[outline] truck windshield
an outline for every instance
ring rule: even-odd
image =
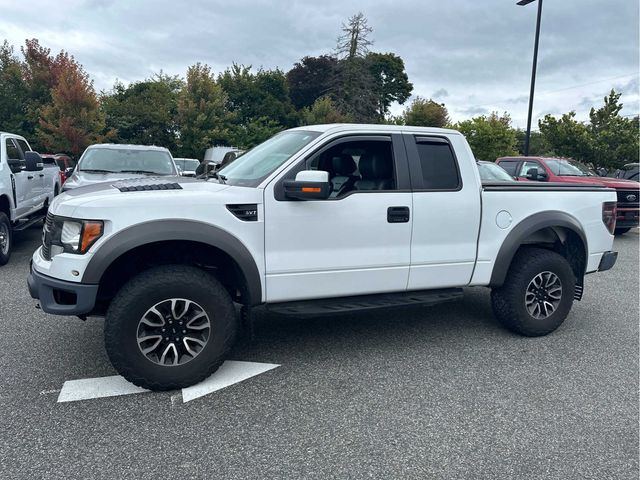
[[[157,150],[124,149],[116,148],[89,148],[85,152],[79,162],[78,171],[106,173],[140,173],[160,175],[175,175],[176,171],[170,154],[164,151]]]
[[[574,160],[568,159],[546,159],[545,161],[549,169],[557,176],[597,176],[588,167]]]
[[[296,153],[320,135],[320,132],[295,130],[283,132],[260,144],[241,156],[218,173],[224,178],[225,183],[238,186],[256,187],[267,177]]]

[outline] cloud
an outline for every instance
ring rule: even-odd
[[[432,93],[431,98],[434,99],[443,99],[449,96],[449,94],[447,90],[443,88],[441,88]]]
[[[234,62],[287,70],[303,56],[332,52],[342,22],[361,9],[373,27],[374,51],[395,52],[403,58],[416,96],[445,98],[454,120],[470,111],[510,110],[516,124],[525,124],[530,77],[536,6],[518,7],[514,2],[501,0],[429,2],[410,0],[399,2],[372,0],[355,5],[341,0],[280,2],[265,0],[191,0],[185,9],[171,0],[60,0],[54,9],[46,0],[31,0],[27,2],[4,2],[0,19],[0,40],[4,38],[17,47],[27,38],[36,38],[54,51],[67,50],[81,62],[94,80],[97,89],[110,89],[116,78],[129,82],[147,78],[161,69],[167,73],[184,75],[187,67],[197,62],[207,63],[216,71],[221,71]],[[639,2],[624,0],[581,0],[578,14],[575,2],[545,2],[542,23],[538,74],[534,113],[555,109],[561,112],[576,109],[584,116],[588,110],[579,105],[583,97],[602,96],[614,85],[613,81],[593,82],[638,72]],[[625,105],[637,109],[637,89],[625,94]],[[471,94],[478,98],[474,103],[467,103]],[[634,78],[620,78],[620,85]]]

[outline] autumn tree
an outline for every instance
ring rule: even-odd
[[[177,120],[179,127],[179,155],[194,158],[202,158],[206,149],[214,145],[229,144],[230,127],[233,117],[226,107],[227,97],[221,86],[217,84],[215,77],[209,66],[198,63],[188,68],[186,78],[186,83],[178,95]]]
[[[431,99],[425,99],[421,97],[416,97],[408,108],[405,109],[402,115],[402,123],[413,126],[437,127],[442,128],[446,127],[449,123],[448,111],[445,105],[437,102]]]
[[[466,138],[477,160],[494,161],[499,157],[517,154],[517,143],[516,132],[511,126],[511,118],[506,112],[500,116],[496,111],[487,116],[483,115],[457,123],[454,128],[460,131]]]
[[[89,145],[97,142],[104,138],[101,133],[105,126],[104,116],[100,108],[93,84],[88,75],[72,57],[66,57],[64,64],[67,67],[56,72],[56,83],[51,92],[51,102],[40,109],[40,115],[39,126],[36,130],[37,137],[43,146],[50,150],[67,152],[77,156]]]

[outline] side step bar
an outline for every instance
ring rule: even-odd
[[[324,299],[267,304],[266,308],[270,312],[286,315],[307,316],[316,316],[340,313],[415,305],[432,305],[456,300],[462,298],[464,291],[460,288],[445,289],[391,293]]]
[[[46,214],[42,214],[33,217],[23,222],[18,223],[13,226],[13,231],[21,231],[26,229],[30,227],[40,221],[41,221],[46,218]]]

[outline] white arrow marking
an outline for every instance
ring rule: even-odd
[[[193,400],[247,379],[278,367],[281,365],[239,361],[226,361],[213,375],[196,385],[182,389],[183,403]]]
[[[57,402],[68,402],[123,395],[148,392],[148,390],[142,388],[134,385],[126,380],[121,376],[114,376],[84,379],[65,381],[58,397]]]
[[[149,392],[149,390],[136,386],[126,380],[121,376],[112,376],[65,381],[57,399],[59,403],[133,394]],[[213,375],[196,385],[182,389],[182,397],[184,403],[229,386],[278,367],[281,365],[239,361],[226,361]],[[57,391],[46,391],[45,393],[54,393]]]

